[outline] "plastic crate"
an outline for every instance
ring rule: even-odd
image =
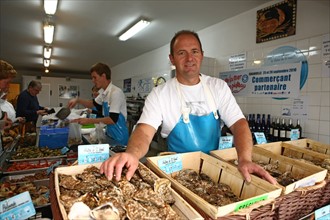
[[[56,128],[49,126],[41,126],[40,128],[39,141],[39,147],[46,147],[46,146],[51,149],[54,149],[61,148],[68,145],[68,141],[69,127],[57,128]]]

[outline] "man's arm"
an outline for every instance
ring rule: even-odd
[[[76,104],[80,104],[84,106],[84,107],[91,108],[95,105],[93,105],[93,100],[85,100],[83,99],[76,98],[69,100],[69,101],[67,105],[70,109],[71,108],[75,107]]]
[[[234,136],[234,145],[235,145],[238,157],[238,168],[241,173],[246,181],[250,182],[251,178],[250,174],[255,174],[273,184],[276,184],[276,180],[265,170],[260,166],[252,162],[252,149],[253,145],[252,136],[249,128],[246,119],[240,119],[231,126],[230,129]]]
[[[242,161],[246,161],[251,162],[252,160],[252,153],[253,141],[250,129],[249,128],[246,119],[240,119],[231,126],[230,129],[234,137],[234,145],[236,148],[237,153],[238,157],[238,162]]]
[[[119,181],[121,177],[122,170],[124,166],[128,169],[126,176],[127,179],[130,180],[137,168],[139,163],[139,159],[140,159],[147,154],[151,141],[153,137],[156,132],[156,129],[149,125],[145,124],[139,124],[134,131],[130,137],[126,151],[122,153],[117,153],[104,162],[102,164],[100,168],[100,172],[105,174],[108,179],[112,179],[115,175],[116,180]]]

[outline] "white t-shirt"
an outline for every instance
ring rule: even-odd
[[[2,111],[7,113],[7,117],[12,121],[15,122],[16,120],[16,112],[12,104],[6,100],[2,100],[1,98],[0,103],[0,108]]]
[[[178,82],[175,78],[171,78],[168,82],[153,89],[146,99],[142,114],[138,122],[138,123],[144,123],[152,126],[157,130],[162,123],[162,129],[161,133],[162,137],[166,138],[178,122],[182,114],[181,111],[181,101],[176,86]],[[211,77],[203,74],[201,76],[206,84],[209,88],[217,109],[221,118],[228,127],[232,126],[237,120],[244,118],[243,114],[226,82],[218,78]],[[179,84],[183,100],[190,109],[191,110],[190,114],[199,115],[206,115],[212,112],[207,100],[202,84],[201,82],[196,85],[190,86]]]
[[[111,113],[122,113],[126,120],[127,118],[127,112],[126,99],[124,94],[122,90],[118,87],[110,83],[106,89],[107,90],[100,89],[99,91],[99,95],[95,98],[95,102],[101,105],[105,102],[103,101],[108,102],[109,108]]]

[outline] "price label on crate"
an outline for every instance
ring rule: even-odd
[[[79,165],[86,164],[90,164],[99,162],[103,162],[109,158],[109,144],[92,144],[90,145],[79,145],[78,148],[78,163]]]
[[[219,148],[217,149],[224,149],[233,147],[233,136],[223,136],[221,138],[220,136]]]
[[[254,132],[254,133],[256,140],[257,144],[263,144],[267,143],[267,140],[264,133],[262,132]]]
[[[250,199],[244,200],[244,201],[237,204],[235,208],[235,211],[237,211],[248,207],[257,202],[262,201],[268,199],[268,195],[264,195],[262,196]]]
[[[158,159],[158,164],[159,168],[167,174],[170,174],[174,172],[182,170],[182,160],[181,155],[178,154],[174,155],[168,156],[159,160]]]
[[[70,149],[67,147],[63,147],[61,150],[61,154],[63,155],[67,153]]]
[[[330,218],[330,205],[327,205],[323,207],[316,210],[315,209],[314,215],[315,213],[315,220],[329,220]]]
[[[28,191],[25,192],[17,195],[0,202],[0,219],[12,220],[21,219],[26,219],[36,214],[36,210],[35,209],[30,195]]]

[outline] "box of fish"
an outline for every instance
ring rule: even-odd
[[[326,179],[330,179],[330,155],[325,154],[314,151],[307,148],[304,148],[292,145],[286,142],[275,142],[271,143],[255,145],[255,147],[259,147],[266,150],[270,151],[275,154],[280,155],[281,155],[301,161],[309,164],[313,164],[317,166],[319,166],[327,170],[327,175]]]
[[[272,153],[273,152],[257,147],[253,147],[252,158],[253,161],[261,166],[271,174],[277,180],[278,184],[282,189],[282,194],[285,195],[292,192],[298,188],[307,186],[311,186],[323,181],[327,174],[327,170],[321,167],[312,164],[308,164],[304,162],[284,156]],[[235,148],[228,149],[211,151],[210,154],[215,157],[227,162],[231,164],[237,165],[237,153]]]
[[[170,155],[151,157],[147,157],[147,166],[159,176],[170,180],[174,189],[184,197],[190,203],[195,207],[197,207],[204,213],[213,219],[237,212],[243,210],[251,205],[258,208],[258,204],[265,204],[281,195],[281,189],[257,177],[252,176],[252,180],[249,184],[245,181],[236,167],[209,155],[201,152],[186,153]]]
[[[284,142],[298,147],[299,147],[315,151],[323,154],[330,155],[330,146],[329,144],[321,143],[321,142],[310,139],[300,139],[298,140],[286,141]]]
[[[145,166],[140,163],[138,168],[131,180],[129,181],[124,177],[126,170],[123,173],[122,179],[118,182],[109,180],[104,175],[99,173],[100,162],[94,164],[90,164],[56,168],[54,177],[55,181],[55,190],[59,206],[63,219],[160,219],[204,219],[199,213],[171,188],[170,180],[158,177]]]

